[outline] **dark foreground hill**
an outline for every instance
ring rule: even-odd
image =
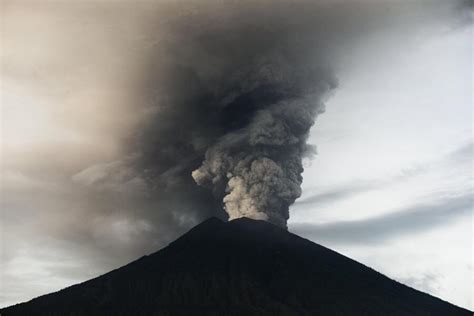
[[[361,264],[319,245],[304,239],[266,222],[242,219],[226,223],[216,219],[211,219],[197,226],[162,250],[97,278],[36,299],[1,310],[1,315],[204,315],[390,315],[398,316],[409,315],[472,315],[470,312],[396,282]]]

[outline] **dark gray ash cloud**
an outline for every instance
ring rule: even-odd
[[[284,227],[289,216],[288,208],[301,194],[302,156],[307,152],[306,139],[317,115],[324,110],[323,100],[336,86],[336,81],[330,69],[327,56],[335,36],[334,26],[343,21],[330,19],[341,13],[331,6],[322,13],[316,5],[308,3],[294,6],[284,1],[265,6],[246,2],[238,5],[193,8],[185,18],[178,18],[159,26],[166,28],[166,37],[158,43],[154,68],[150,72],[157,87],[147,92],[153,103],[149,106],[150,117],[138,135],[136,166],[147,183],[156,191],[168,191],[182,199],[190,200],[197,213],[201,208],[204,215],[217,215],[231,219],[244,216],[257,219],[264,219]]]

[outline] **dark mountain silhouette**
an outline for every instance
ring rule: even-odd
[[[197,226],[162,250],[94,279],[36,299],[0,310],[2,315],[206,315],[399,315],[473,315],[468,311],[398,283],[365,266],[326,248],[295,235],[269,223],[247,219],[240,219],[225,223],[217,219],[210,219]]]

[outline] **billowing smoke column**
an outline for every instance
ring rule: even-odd
[[[305,69],[293,68],[290,60],[268,56],[263,65],[251,65],[249,74],[242,82],[245,86],[237,88],[219,107],[224,113],[233,109],[235,113],[229,113],[230,124],[236,127],[224,132],[205,152],[205,158],[200,167],[193,171],[192,175],[197,184],[207,187],[213,190],[215,196],[223,201],[225,210],[231,219],[242,217],[267,220],[278,225],[286,227],[286,222],[289,216],[289,206],[301,195],[302,171],[302,157],[307,152],[306,141],[310,129],[316,117],[323,109],[322,98],[335,86],[332,79],[323,69],[312,69],[310,65]]]
[[[144,133],[141,152],[146,177],[162,192],[169,191],[171,196],[197,201],[190,208],[214,209],[210,215],[224,209],[229,219],[244,217],[267,220],[284,227],[289,216],[288,207],[301,195],[302,171],[302,158],[308,151],[306,139],[317,115],[322,112],[324,99],[335,86],[335,81],[317,44],[320,36],[313,28],[312,16],[302,14],[292,15],[276,9],[264,16],[262,10],[253,8],[251,15],[241,10],[220,12],[218,21],[198,11],[188,17],[184,22],[180,19],[167,25],[167,37],[160,42],[156,52],[158,62],[154,74],[153,102],[149,110],[149,124]],[[196,184],[206,189],[199,191]],[[207,197],[206,192],[212,193],[212,197]]]
[[[324,110],[323,101],[337,84],[328,65],[328,55],[334,42],[332,32],[341,32],[332,25],[336,14],[328,9],[322,12],[313,5],[293,7],[288,1],[269,7],[243,2],[236,6],[212,5],[204,8],[198,7],[166,21],[158,28],[162,33],[153,52],[154,63],[147,70],[146,83],[149,105],[146,109],[147,122],[140,136],[138,161],[143,178],[147,180],[160,196],[162,209],[166,199],[173,199],[168,203],[171,207],[186,209],[197,214],[219,215],[224,209],[229,219],[244,217],[266,220],[286,228],[289,206],[300,196],[303,170],[302,157],[309,152],[306,141],[310,129],[319,113]],[[178,206],[186,201],[190,201],[187,206]]]

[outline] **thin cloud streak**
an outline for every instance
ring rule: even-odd
[[[470,191],[468,194],[442,199],[435,203],[426,203],[413,205],[400,209],[394,211],[390,213],[361,220],[351,221],[340,221],[323,224],[296,223],[290,226],[290,231],[294,233],[320,243],[335,244],[353,244],[382,243],[398,237],[419,233],[435,228],[435,227],[448,224],[456,219],[473,214],[473,195]]]
[[[470,163],[472,161],[474,146],[474,142],[469,142],[451,151],[435,162],[424,165],[416,165],[409,168],[402,169],[400,173],[386,179],[372,179],[347,183],[312,195],[303,199],[299,200],[294,204],[293,209],[298,209],[302,207],[307,208],[316,204],[319,205],[332,203],[352,197],[359,194],[382,189],[395,184],[429,172],[437,168],[441,165],[448,165],[448,166],[466,163]]]

